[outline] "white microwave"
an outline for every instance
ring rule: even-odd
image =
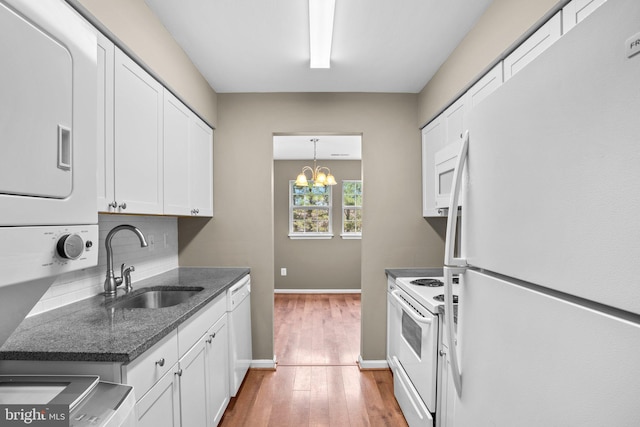
[[[434,178],[435,192],[435,203],[437,209],[442,209],[449,208],[450,198],[457,161],[462,147],[462,141],[456,141],[446,146],[442,149],[435,153],[434,160],[434,168],[435,174]],[[458,206],[462,206],[462,201],[461,199]]]
[[[0,148],[0,287],[97,265],[98,228],[96,176],[97,104],[98,86],[97,75],[97,32],[63,0],[0,0],[0,55]]]

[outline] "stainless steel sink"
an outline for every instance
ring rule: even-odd
[[[149,309],[170,307],[177,305],[186,301],[203,290],[201,287],[176,287],[170,288],[164,287],[162,288],[150,288],[142,290],[133,295],[124,297],[124,298],[109,305],[110,308],[145,308]]]

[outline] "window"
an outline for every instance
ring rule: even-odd
[[[329,238],[333,237],[332,231],[331,204],[332,191],[331,193],[331,186],[322,187],[308,186],[299,187],[295,185],[295,179],[289,182],[290,193],[289,202],[289,222],[290,226],[289,237],[294,238]]]
[[[362,230],[362,180],[344,180],[342,186],[342,231],[341,236],[344,238],[361,238]]]

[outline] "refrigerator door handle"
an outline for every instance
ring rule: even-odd
[[[456,230],[457,226],[459,201],[460,192],[462,180],[462,174],[467,157],[469,141],[469,132],[467,129],[455,169],[450,197],[450,205],[448,211],[448,217],[445,244],[445,253],[444,266],[465,267],[467,266],[466,260],[462,258],[458,258],[454,256]]]
[[[445,315],[447,326],[447,332],[451,374],[457,394],[461,397],[461,374],[458,359],[455,336],[453,309],[453,291],[452,287],[453,279],[453,274],[463,274],[467,265],[466,259],[454,257],[455,240],[458,216],[459,199],[462,180],[462,172],[467,159],[469,140],[469,131],[466,130],[460,153],[458,157],[453,179],[448,216],[445,246],[444,273],[445,295]]]
[[[458,274],[464,271],[464,269],[457,267],[453,267],[453,268],[445,266],[444,269],[445,318],[447,330],[447,344],[449,351],[449,364],[451,368],[451,374],[456,391],[459,397],[461,397],[462,388],[461,381],[461,373],[458,361],[454,323],[453,308],[453,290],[452,286],[454,273]]]

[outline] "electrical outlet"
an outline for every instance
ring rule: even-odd
[[[154,251],[155,249],[155,239],[154,235],[151,234],[147,236],[147,238],[148,246],[150,251]]]
[[[281,268],[281,276],[287,276],[287,268]]]

